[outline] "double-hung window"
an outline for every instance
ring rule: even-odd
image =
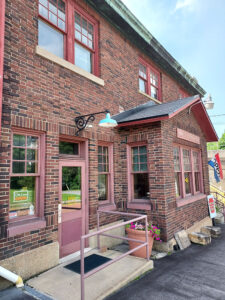
[[[39,135],[32,133],[26,133],[14,132],[12,136],[12,155],[10,179],[9,215],[9,219],[16,219],[35,216],[39,218],[41,206],[40,203],[40,198],[43,197],[43,172],[40,170],[44,168],[43,164],[44,160],[43,146],[44,140],[43,135]],[[42,150],[42,157],[41,154],[41,148]]]
[[[175,146],[173,150],[174,156],[174,162],[175,182],[175,186],[176,198],[184,198],[188,196],[194,195],[198,193],[203,192],[202,181],[201,155],[199,150],[197,150],[180,146]]]
[[[147,146],[145,145],[137,145],[129,147],[130,156],[130,160],[128,168],[129,185],[131,200],[132,201],[142,202],[148,200],[149,200],[149,174],[148,167],[147,150]]]
[[[142,61],[140,61],[139,66],[139,91],[149,95],[150,96],[155,99],[161,101],[161,84],[160,73],[154,68],[150,65]]]
[[[177,147],[175,147],[173,151],[174,155],[174,163],[175,179],[175,186],[176,198],[180,198],[181,196],[181,168],[180,159],[179,148]]]
[[[65,2],[61,0],[39,0],[39,16],[41,17],[38,21],[38,45],[50,52],[62,58],[65,58],[64,47],[66,31],[66,11]]]
[[[94,39],[94,24],[93,24],[87,19],[79,13],[75,11],[75,30],[74,59],[75,65],[87,71],[88,72],[93,73],[94,65],[94,61],[95,47],[96,47]]]
[[[86,12],[71,1],[55,0],[39,0],[38,41],[39,46],[56,55],[69,61],[85,71],[98,75],[98,49],[97,45],[98,39],[97,40],[98,25],[97,21],[89,15]]]
[[[193,169],[193,173],[195,174],[193,174],[195,182],[194,188],[195,190],[195,192],[200,192],[201,188],[201,173],[200,160],[200,156],[199,152],[193,151],[193,165],[194,163]]]
[[[111,144],[107,144],[103,143],[98,145],[98,199],[100,204],[112,203],[113,199],[113,169],[112,171],[113,165],[113,155],[112,150],[113,152],[113,147]]]

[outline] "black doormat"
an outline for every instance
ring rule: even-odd
[[[95,254],[92,254],[92,255],[85,257],[84,262],[84,272],[86,273],[99,266],[111,260],[111,259],[106,257]],[[65,266],[65,268],[66,268],[79,274],[80,274],[80,260],[75,262],[74,262]]]

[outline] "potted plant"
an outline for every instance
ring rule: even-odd
[[[132,223],[127,225],[126,226],[126,231],[128,235],[128,238],[136,239],[137,240],[146,241],[145,229],[145,225],[138,223]],[[151,256],[152,248],[154,240],[155,239],[159,241],[160,241],[160,229],[155,226],[151,225],[153,224],[148,224],[148,235],[149,253],[149,257]],[[147,254],[146,253],[147,250],[146,247],[142,247],[131,254],[132,255],[143,258],[146,258]],[[131,250],[140,245],[142,244],[138,242],[129,241],[129,246],[130,250]]]

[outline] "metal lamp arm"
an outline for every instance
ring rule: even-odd
[[[95,115],[101,114],[104,113],[110,113],[109,109],[104,111],[98,112],[90,114],[82,115],[75,118],[75,123],[78,130],[75,133],[76,136],[78,136],[79,132],[86,128],[87,124],[91,121],[93,122],[95,119]]]

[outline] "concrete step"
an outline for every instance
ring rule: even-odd
[[[201,233],[209,235],[213,238],[215,238],[220,237],[222,232],[221,233],[221,229],[220,227],[212,226],[205,226],[201,228]]]
[[[211,237],[210,235],[199,232],[193,232],[188,235],[190,240],[191,240],[192,244],[193,243],[204,245],[207,245],[211,243]]]

